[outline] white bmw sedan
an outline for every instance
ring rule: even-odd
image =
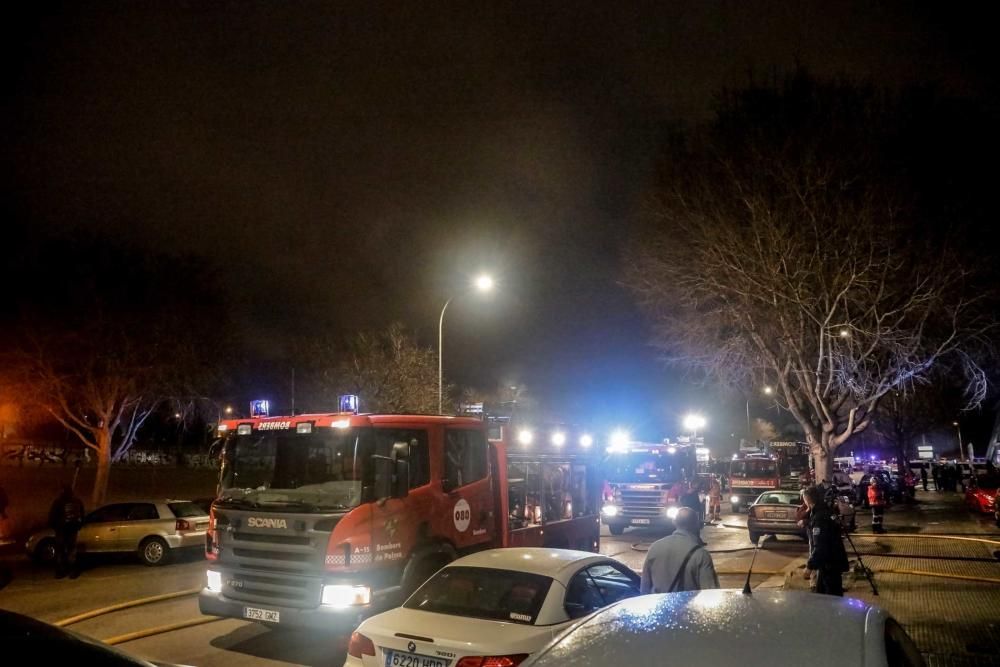
[[[484,551],[453,561],[425,583],[401,607],[366,619],[351,637],[345,667],[514,667],[544,646],[574,621],[603,607],[639,594],[640,577],[615,559],[587,552],[541,548],[513,548]]]

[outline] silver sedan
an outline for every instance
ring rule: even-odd
[[[144,564],[152,566],[163,565],[169,563],[174,549],[204,547],[209,518],[204,509],[191,501],[163,499],[134,501],[104,505],[86,516],[77,541],[79,552],[85,554],[123,552],[134,552]],[[27,553],[37,562],[45,563],[55,561],[55,535],[50,528],[31,534],[26,544]]]

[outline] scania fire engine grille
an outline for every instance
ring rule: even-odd
[[[621,512],[624,517],[645,518],[659,517],[663,513],[662,490],[634,490],[622,489],[621,494]]]

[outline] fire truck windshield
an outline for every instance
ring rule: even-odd
[[[635,452],[609,455],[606,465],[607,482],[618,483],[639,483],[643,482],[664,483],[676,483],[695,474],[695,463],[693,454],[689,455],[679,452],[672,454],[667,452],[651,451],[649,452]]]
[[[777,464],[774,460],[768,459],[749,459],[747,460],[734,460],[731,464],[731,477],[743,479],[754,477],[770,477],[777,474]]]
[[[298,434],[287,432],[255,432],[245,435],[232,436],[227,444],[219,502],[258,507],[276,506],[305,512],[351,508],[361,503],[363,481],[372,476],[371,437],[363,437],[363,429],[324,429],[308,434]]]

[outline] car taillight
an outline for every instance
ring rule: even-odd
[[[375,656],[375,649],[374,644],[370,638],[358,632],[353,632],[348,646],[348,654],[359,659],[364,655]]]
[[[187,520],[181,519],[177,519],[175,525],[175,529],[178,531],[187,530],[191,530],[192,528],[191,524]]]
[[[516,655],[496,656],[467,656],[460,659],[455,667],[515,667],[528,657],[528,654],[514,654]]]

